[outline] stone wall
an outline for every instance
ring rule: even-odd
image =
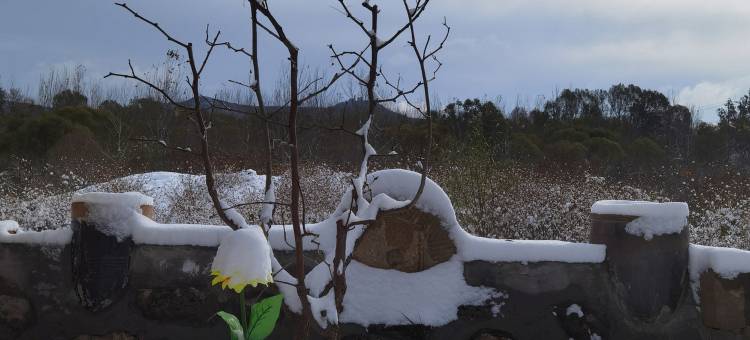
[[[426,338],[439,339],[494,339],[479,334],[503,335],[517,339],[588,339],[591,332],[613,339],[671,338],[676,339],[742,339],[747,330],[750,309],[746,308],[750,295],[744,293],[750,286],[750,274],[743,274],[733,280],[723,279],[709,271],[701,279],[701,308],[693,301],[692,294],[683,294],[676,310],[665,319],[646,322],[630,317],[611,282],[607,264],[574,264],[557,262],[521,263],[499,263],[473,261],[465,263],[465,279],[469,285],[494,287],[506,293],[500,315],[495,315],[490,307],[465,306],[459,309],[459,320],[438,328],[414,326],[385,327],[371,326],[369,330],[355,325],[344,326],[347,334],[354,336],[368,334],[371,338],[388,339]],[[207,247],[135,245],[131,254],[128,287],[110,307],[95,313],[83,308],[72,284],[70,246],[58,247],[16,244],[0,244],[0,339],[218,339],[227,336],[224,324],[211,315],[220,309],[236,312],[235,301],[231,295],[209,285],[208,272],[216,248]],[[286,339],[291,328],[286,310],[273,338]],[[582,318],[566,314],[566,309],[573,304],[580,305],[584,314]],[[292,262],[291,254],[281,252],[276,255],[284,262]]]
[[[606,245],[606,259],[600,263],[571,263],[559,261],[511,262],[476,260],[463,262],[463,278],[469,286],[494,288],[493,300],[479,306],[460,306],[456,320],[437,328],[418,324],[398,326],[344,324],[342,330],[344,339],[592,339],[605,339],[750,339],[750,273],[737,273],[733,276],[722,275],[710,269],[700,275],[696,295],[689,279],[687,231],[645,239],[622,231],[631,217],[593,216],[592,242]],[[122,249],[126,249],[124,286],[83,289],[75,275],[78,242],[84,239],[78,230],[73,238],[74,242],[61,245],[0,242],[0,339],[224,339],[228,334],[226,327],[214,314],[218,309],[238,313],[235,294],[210,285],[210,265],[217,248],[202,246],[174,246],[137,244],[125,239]],[[359,240],[354,259],[374,267],[411,272],[426,270],[456,254],[457,249],[434,223],[412,213],[397,213],[380,222]],[[291,339],[293,313],[283,310],[272,339]],[[307,272],[322,260],[321,253],[307,252]],[[280,264],[293,267],[293,253],[276,251]],[[253,290],[249,296],[275,294],[275,288]],[[86,294],[107,297],[95,304],[87,304]],[[103,269],[119,264],[104,261]],[[92,276],[107,279],[100,271]]]

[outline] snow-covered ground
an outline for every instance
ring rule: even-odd
[[[74,194],[102,191],[107,192],[140,192],[154,199],[155,211],[155,220],[164,223],[192,223],[215,224],[219,223],[205,188],[205,176],[167,172],[150,172],[152,173],[137,174],[94,185],[72,192],[49,196],[42,196],[27,200],[20,200],[13,202],[3,202],[0,206],[0,219],[12,219],[18,222],[22,228],[33,229],[54,229],[68,225],[70,221],[70,205]],[[265,176],[256,174],[252,169],[239,172],[219,175],[217,179],[220,194],[227,203],[232,204],[261,200],[264,190]],[[254,213],[253,209],[247,208],[248,212]]]
[[[518,168],[480,169],[442,166],[434,169],[430,176],[446,190],[454,205],[457,217],[463,227],[472,234],[493,238],[524,239],[542,239],[584,242],[588,240],[590,207],[595,201],[612,199],[655,201],[665,202],[670,200],[665,193],[651,191],[584,173],[565,176],[545,175]],[[204,191],[203,176],[162,172],[155,172],[130,176],[82,188],[81,192],[100,191],[122,192],[139,191],[154,198],[156,205],[156,221],[162,223],[221,224]],[[715,186],[685,190],[691,192],[689,223],[691,242],[704,245],[750,249],[750,198],[743,197],[744,189],[731,191],[728,187]],[[21,198],[0,197],[0,220],[11,219],[18,221],[22,228],[37,229],[54,229],[68,224],[71,193],[52,195],[36,189]],[[350,187],[350,173],[335,170],[325,165],[315,165],[302,168],[302,185],[305,195],[306,213],[305,220],[309,223],[325,220],[338,203],[342,193]],[[228,203],[261,200],[265,177],[250,170],[219,176],[220,193]],[[278,201],[287,202],[290,189],[288,174],[280,174],[277,179]],[[257,223],[258,206],[239,208],[249,223]],[[289,224],[290,218],[286,209],[278,208],[274,215],[275,223]],[[75,175],[67,174],[71,183],[75,180]],[[737,187],[737,183],[728,183],[729,187]]]

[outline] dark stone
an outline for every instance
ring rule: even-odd
[[[146,318],[164,321],[206,322],[220,307],[215,299],[209,299],[205,293],[194,287],[188,287],[186,288],[171,288],[141,289],[136,292],[136,305]]]
[[[211,282],[210,269],[217,247],[176,246],[136,245],[131,253],[130,264],[130,285],[136,288],[209,287]],[[161,273],[161,275],[154,275],[154,273]]]
[[[72,340],[139,340],[142,339],[134,335],[129,334],[125,332],[114,332],[109,334],[101,335],[79,335]]]
[[[701,274],[700,281],[700,295],[703,324],[708,327],[724,330],[740,330],[746,327],[746,321],[745,317],[746,309],[746,296],[745,288],[740,280],[736,279],[734,280],[724,279],[720,277],[710,270]]]
[[[29,301],[23,297],[4,295],[0,295],[0,325],[7,327],[14,331],[18,331],[23,330],[31,324],[33,317],[32,307]]]
[[[573,303],[567,303],[553,308],[554,312],[562,327],[571,339],[580,340],[589,340],[595,334],[600,336],[605,333],[603,327],[596,316],[588,309],[578,304],[584,316],[581,316],[575,313],[567,314],[567,308]]]
[[[626,225],[638,217],[632,216],[607,215],[591,214],[592,226],[590,237],[591,243],[607,245],[606,258],[612,282],[621,300],[625,302],[625,306],[632,315],[646,321],[651,321],[673,312],[687,287],[688,245],[688,227],[684,228],[680,233],[653,236],[649,241],[640,236],[629,234],[625,229]]]
[[[511,334],[498,330],[484,329],[479,331],[470,338],[470,340],[512,340],[514,339]]]

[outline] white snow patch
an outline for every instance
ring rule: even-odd
[[[578,304],[572,304],[566,308],[566,316],[572,315],[574,314],[581,318],[585,315],[584,314],[581,308]]]
[[[421,272],[407,273],[395,270],[384,270],[370,267],[353,260],[346,271],[347,291],[344,297],[344,309],[339,321],[356,323],[365,326],[373,324],[396,325],[415,323],[433,326],[444,325],[457,318],[458,307],[462,305],[481,305],[492,295],[493,289],[468,286],[463,278],[463,263],[455,258]]]
[[[678,233],[682,231],[687,224],[687,217],[672,217],[668,216],[664,217],[659,217],[643,216],[645,217],[640,217],[628,223],[625,228],[625,231],[631,235],[640,236],[647,240],[651,240],[654,236]]]
[[[163,224],[157,223],[142,215],[134,212],[126,223],[132,225],[132,238],[135,244],[166,245],[188,245],[214,247],[219,245],[224,236],[230,233],[233,230],[227,226],[188,224]]]
[[[689,247],[689,272],[695,300],[699,302],[700,275],[710,269],[721,277],[727,279],[735,279],[740,273],[750,273],[750,251],[746,251],[732,248],[714,247],[691,244]]]
[[[647,240],[651,240],[654,236],[677,233],[681,232],[687,224],[687,217],[689,213],[689,209],[687,203],[679,202],[669,202],[663,203],[640,201],[605,200],[594,203],[590,212],[597,214],[610,214],[628,216],[637,216],[638,218],[628,223],[625,229],[629,234],[642,237]]]
[[[58,246],[63,246],[71,242],[73,231],[68,227],[52,230],[46,230],[38,232],[20,229],[17,222],[8,220],[9,221],[0,221],[0,243],[15,243],[36,244]]]
[[[272,223],[274,207],[276,201],[276,197],[275,193],[276,189],[273,181],[272,180],[269,189],[265,192],[264,199],[264,203],[261,209],[260,216],[260,220],[262,224],[269,225]]]
[[[591,209],[591,213],[600,214],[609,214],[631,216],[637,216],[641,217],[646,216],[656,217],[663,216],[677,216],[686,217],[689,213],[689,209],[687,203],[681,202],[666,202],[662,203],[643,201],[611,200],[602,200],[594,203]]]
[[[200,266],[198,265],[193,261],[189,259],[187,259],[183,262],[182,269],[181,267],[182,272],[192,275],[196,275],[198,274],[200,270]]]
[[[137,192],[116,193],[98,192],[88,192],[86,193],[77,193],[73,195],[72,203],[85,203],[88,205],[103,205],[117,207],[126,207],[134,209],[140,209],[141,206],[146,205],[154,206],[154,199],[150,197]]]
[[[606,245],[547,240],[501,240],[484,238],[466,234],[459,246],[463,261],[481,260],[499,262],[540,262],[545,261],[575,263],[600,263],[604,261],[606,253]]]

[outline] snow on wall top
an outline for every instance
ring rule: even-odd
[[[719,275],[724,278],[731,279],[736,278],[738,274],[750,272],[750,251],[741,250],[732,248],[714,247],[691,244],[689,250],[689,265],[691,277],[697,279],[704,272],[710,269]]]
[[[69,228],[63,228],[52,230],[45,230],[40,232],[28,231],[20,229],[18,223],[14,221],[0,221],[0,243],[30,243],[44,245],[62,246],[68,244],[72,238],[72,230]]]
[[[137,209],[144,205],[154,206],[154,202],[153,198],[147,196],[137,192],[116,193],[96,192],[89,192],[87,193],[77,193],[73,195],[72,202],[75,203],[84,203],[94,205],[103,205],[125,207]]]
[[[689,213],[689,209],[687,203],[681,202],[667,202],[663,203],[642,201],[610,200],[602,200],[594,203],[591,208],[591,213],[600,214],[609,214],[629,216],[647,217],[662,217],[666,216],[673,217],[687,217]]]
[[[509,240],[489,239],[466,234],[457,245],[463,261],[482,260],[496,262],[554,262],[577,263],[600,263],[604,261],[606,256],[606,246],[599,244],[578,243],[550,240]]]
[[[629,234],[642,237],[647,240],[651,240],[654,236],[681,232],[687,224],[687,217],[689,213],[689,209],[687,203],[679,202],[669,202],[663,203],[640,201],[607,200],[595,202],[590,211],[596,214],[611,214],[629,216],[638,216],[638,218],[630,222],[626,225],[625,229]]]
[[[721,277],[727,279],[735,279],[739,274],[746,273],[750,273],[750,251],[746,251],[732,248],[714,247],[690,244],[689,249],[689,271],[692,289],[695,301],[699,302],[700,300],[698,292],[700,287],[700,275],[710,269]]]
[[[210,225],[188,224],[160,224],[138,213],[134,213],[131,217],[130,223],[134,226],[132,230],[132,238],[134,243],[148,245],[185,245],[215,247],[219,245],[223,237],[233,230],[227,226]]]

